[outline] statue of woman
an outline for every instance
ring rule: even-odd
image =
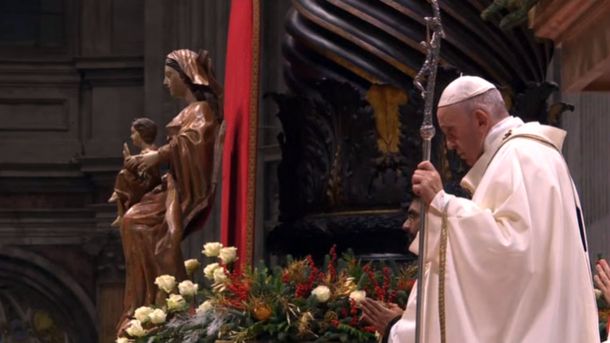
[[[135,159],[138,169],[144,171],[165,164],[169,165],[169,171],[163,176],[161,185],[146,194],[125,213],[120,227],[125,258],[126,276],[123,317],[119,323],[119,333],[138,307],[156,303],[157,287],[154,283],[156,277],[165,274],[174,275],[178,281],[187,278],[180,246],[183,238],[191,230],[202,226],[209,213],[214,196],[215,178],[220,159],[215,159],[215,144],[222,122],[220,103],[222,90],[216,81],[207,51],[197,53],[184,49],[171,52],[166,58],[164,83],[173,97],[184,100],[188,105],[166,125],[168,143],[157,150],[138,155]]]

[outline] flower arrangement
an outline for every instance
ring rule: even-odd
[[[226,341],[235,342],[258,341],[377,342],[377,337],[374,328],[360,321],[361,312],[358,303],[367,297],[404,306],[414,282],[415,269],[405,267],[363,264],[349,251],[338,258],[334,246],[319,269],[310,255],[306,259],[294,260],[288,257],[287,266],[270,269],[262,264],[254,268],[241,273],[234,272],[232,267],[236,260],[236,248],[224,247],[219,243],[206,243],[201,252],[208,257],[218,259],[202,268],[205,281],[203,288],[189,279],[176,285],[176,280],[170,275],[159,276],[156,283],[161,291],[167,294],[165,305],[160,307],[149,306],[137,309],[124,337],[117,338],[117,343],[184,342],[188,343]],[[201,266],[198,260],[185,260],[185,266],[190,276]]]

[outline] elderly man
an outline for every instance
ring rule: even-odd
[[[441,342],[440,310],[444,312],[444,328],[447,342],[488,343],[529,343],[552,342],[597,343],[599,339],[596,308],[586,242],[578,197],[565,162],[560,152],[566,132],[536,123],[524,123],[520,119],[509,115],[499,92],[494,85],[479,77],[463,76],[450,83],[443,92],[439,101],[437,115],[439,125],[445,136],[448,149],[455,150],[471,169],[460,184],[472,194],[472,201],[444,193],[439,174],[430,162],[421,162],[412,177],[413,190],[429,208],[427,215],[428,231],[424,278],[422,342],[432,343]],[[393,326],[388,336],[389,342],[413,342],[415,338],[416,292],[412,292],[402,319]],[[439,251],[443,227],[447,233],[445,273],[441,276],[439,272]],[[439,277],[444,279],[444,309],[439,310]]]

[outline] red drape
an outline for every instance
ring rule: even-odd
[[[259,0],[232,0],[230,13],[225,74],[224,109],[224,117],[226,121],[226,133],[223,151],[221,218],[221,241],[226,246],[230,245],[238,248],[239,266],[251,265],[254,245],[254,228],[256,155],[259,84]]]

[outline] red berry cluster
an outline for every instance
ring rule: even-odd
[[[336,249],[336,245],[333,245],[330,250],[329,254],[331,259],[330,258],[330,262],[328,266],[328,273],[330,277],[331,282],[335,280],[336,278],[336,264],[337,258]]]
[[[226,289],[230,292],[233,296],[225,298],[225,302],[230,306],[234,308],[242,310],[246,308],[245,304],[249,296],[250,290],[250,285],[249,281],[245,278],[241,280],[241,276],[237,273],[228,273],[225,267],[225,272],[227,272],[229,277],[230,281],[225,284]]]
[[[307,280],[301,283],[296,286],[295,295],[297,297],[303,298],[308,296],[311,291],[316,280],[319,278],[320,272],[315,265],[315,264],[311,255],[306,256],[306,260],[310,270],[310,273]]]

